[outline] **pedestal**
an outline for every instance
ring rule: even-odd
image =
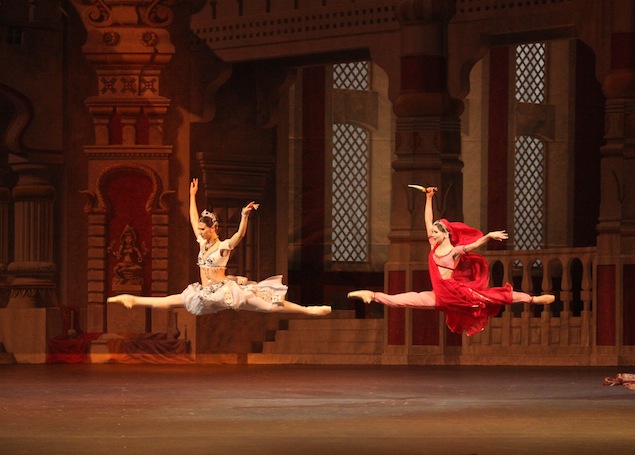
[[[62,328],[59,310],[55,308],[5,308],[0,310],[0,339],[8,353],[12,353],[18,363],[46,363],[47,340],[52,337],[61,334]]]

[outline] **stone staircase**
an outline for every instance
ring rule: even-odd
[[[382,364],[382,355],[384,348],[384,319],[356,319],[342,316],[320,319],[291,319],[287,321],[288,327],[275,331],[275,340],[265,341],[262,345],[262,352],[248,354],[248,364]]]

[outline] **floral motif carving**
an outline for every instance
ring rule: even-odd
[[[110,46],[114,46],[118,44],[120,40],[120,34],[114,31],[108,31],[110,32],[105,32],[103,35],[103,41],[105,45]]]
[[[157,34],[151,31],[147,31],[142,34],[141,41],[143,45],[149,47],[153,47],[157,45],[159,40]]]
[[[137,14],[137,18],[136,23],[129,23],[124,25],[135,25],[144,24],[153,27],[167,27],[173,22],[174,14],[171,7],[183,0],[138,0],[136,8]],[[73,0],[77,3],[83,6],[83,18],[86,23],[95,27],[105,27],[113,24],[113,9],[122,6],[130,6],[130,0]]]

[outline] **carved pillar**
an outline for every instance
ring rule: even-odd
[[[635,4],[625,0],[614,0],[613,5],[613,29],[611,35],[611,54],[610,69],[602,84],[603,93],[606,97],[605,120],[605,136],[606,144],[601,150],[601,198],[598,230],[597,303],[596,307],[597,321],[596,346],[635,345],[635,300],[629,290],[629,284],[635,281],[635,192],[635,186],[632,182],[632,176],[635,172]]]
[[[170,6],[176,3],[172,0],[72,0],[87,30],[87,40],[83,47],[84,54],[95,70],[98,93],[85,101],[94,119],[95,144],[83,146],[88,159],[88,180],[93,186],[84,191],[89,200],[85,210],[88,217],[88,328],[93,331],[118,330],[107,325],[110,316],[103,307],[108,295],[122,292],[164,295],[168,292],[168,209],[166,197],[174,191],[166,190],[169,180],[169,160],[173,147],[163,145],[163,125],[170,101],[159,93],[162,69],[169,63],[175,51],[166,27],[172,23],[174,14]],[[112,249],[120,246],[127,232],[132,236],[140,254],[135,253],[134,264],[129,264],[131,258],[119,256]],[[130,331],[144,331],[149,324],[143,311],[133,314],[131,325],[118,329]]]
[[[459,117],[463,104],[449,95],[447,84],[447,51],[446,46],[447,24],[455,11],[454,3],[442,0],[404,0],[396,7],[401,29],[401,72],[400,91],[394,103],[394,111],[397,117],[396,128],[396,158],[393,164],[394,172],[392,182],[392,211],[389,256],[385,277],[387,292],[394,293],[421,288],[424,283],[414,282],[422,276],[421,269],[427,269],[428,244],[423,223],[423,195],[406,187],[413,183],[439,187],[440,193],[435,202],[443,201],[443,205],[436,207],[437,214],[441,211],[447,218],[458,220],[462,219],[462,183],[460,153],[460,128]],[[434,312],[422,313],[388,308],[388,345],[438,344],[438,336],[425,340],[412,330],[423,330],[438,334],[438,317]],[[417,329],[413,324],[411,318],[417,319]],[[418,318],[429,318],[427,322]]]

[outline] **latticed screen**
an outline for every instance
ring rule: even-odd
[[[333,70],[333,88],[338,89],[361,90],[370,90],[370,80],[369,61],[360,61],[334,65]]]
[[[515,97],[518,102],[539,104],[545,102],[546,94],[546,43],[531,43],[517,46],[516,51],[516,68]]]
[[[543,243],[544,185],[544,145],[542,141],[528,136],[518,136],[516,140],[516,147],[514,186],[514,236],[516,249],[540,249]]]
[[[545,146],[544,142],[536,138],[528,136],[517,136],[515,140],[514,197],[514,236],[516,249],[538,249],[542,247],[544,242],[545,184]],[[531,43],[517,46],[516,51],[515,97],[518,102],[540,104],[546,101],[546,43]]]
[[[368,262],[369,214],[369,173],[370,139],[368,131],[351,124],[333,124],[332,183],[332,227],[331,258],[332,262]],[[370,90],[370,61],[360,61],[333,65],[333,89]]]
[[[369,133],[363,129],[350,124],[333,124],[333,159],[332,163],[333,171],[332,196],[332,243],[331,250],[333,262],[364,262],[368,260],[368,209],[369,191],[368,187],[369,173]]]

